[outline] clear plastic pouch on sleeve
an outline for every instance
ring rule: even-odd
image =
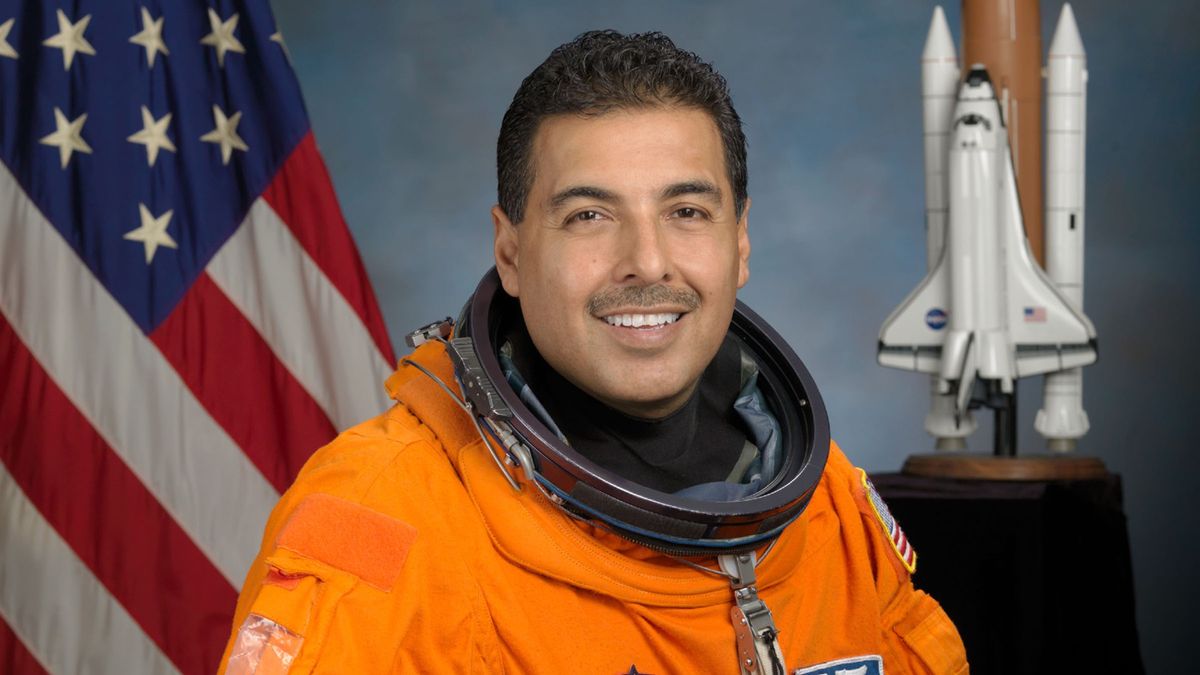
[[[283,675],[289,672],[292,663],[299,654],[304,640],[303,636],[296,634],[285,627],[263,616],[250,613],[240,627],[237,639],[231,651],[225,675]]]

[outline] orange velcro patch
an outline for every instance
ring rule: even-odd
[[[350,573],[381,590],[390,591],[417,536],[417,529],[406,523],[352,502],[326,494],[313,494],[304,498],[293,512],[277,538],[277,546]]]

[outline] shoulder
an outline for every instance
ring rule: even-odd
[[[273,511],[264,536],[264,546],[274,541],[282,528],[302,504],[314,497],[329,498],[420,527],[430,497],[436,494],[439,501],[453,500],[455,492],[462,492],[461,483],[435,433],[404,406],[397,404],[383,414],[349,429],[312,455]]]
[[[408,632],[400,629],[435,600],[454,607],[438,611],[439,628],[475,624],[481,603],[472,585],[467,583],[470,547],[480,541],[474,507],[436,435],[400,403],[384,414],[345,431],[311,457],[270,515],[259,553],[247,574],[235,614],[234,629],[225,656],[231,667],[264,659],[263,649],[252,649],[264,633],[305,636],[289,657],[305,668],[320,664],[386,664]],[[378,624],[398,628],[398,635],[385,635],[368,627]],[[473,628],[470,641],[476,645],[487,638]],[[346,635],[358,631],[358,637],[325,640],[326,635]],[[347,668],[353,672],[368,672],[371,666]]]
[[[261,647],[279,636],[304,636],[291,653],[280,652],[297,670],[319,672],[369,672],[390,661],[405,642],[446,662],[446,655],[456,648],[450,667],[461,671],[492,658],[494,643],[481,593],[472,576],[473,557],[487,547],[487,531],[450,457],[468,441],[477,440],[469,420],[436,380],[454,382],[449,363],[439,345],[421,348],[403,360],[386,385],[396,403],[387,412],[347,430],[312,455],[270,515],[258,554],[246,575],[225,657],[231,672],[240,672],[274,653]]]
[[[808,543],[805,547],[805,561],[825,586],[844,586],[844,597],[880,628],[882,656],[892,670],[917,674],[958,674],[967,672],[966,656],[954,624],[933,598],[913,587],[912,574],[916,566],[916,555],[887,506],[872,486],[866,473],[851,462],[836,444],[830,444],[829,456],[816,493],[810,504]]]
[[[432,430],[402,405],[394,405],[387,412],[344,431],[331,442],[313,454],[299,473],[292,489],[302,491],[337,492],[350,499],[362,499],[370,490],[373,484],[382,478],[402,479],[409,471],[434,470],[445,458],[445,454]]]
[[[273,510],[264,533],[262,554],[272,547],[286,527],[310,520],[331,528],[359,512],[364,522],[383,523],[371,514],[399,521],[423,532],[422,540],[447,531],[447,519],[474,510],[449,454],[468,438],[463,428],[471,426],[449,396],[421,373],[431,372],[444,380],[454,382],[448,359],[439,346],[422,348],[405,358],[385,386],[395,402],[388,411],[348,429],[311,456]],[[333,503],[341,504],[338,519],[314,519],[313,514],[333,509]],[[322,509],[300,508],[315,499]],[[408,360],[423,364],[419,369],[408,366]]]
[[[898,521],[873,486],[864,470],[853,465],[836,444],[832,443],[821,486],[827,493],[831,507],[836,515],[843,550],[867,563],[875,580],[882,600],[886,601],[899,587],[908,583],[916,568],[917,555]]]
[[[450,529],[450,520],[472,509],[464,487],[434,433],[401,405],[394,405],[388,412],[345,431],[311,457],[277,506],[264,535],[263,553],[272,548],[286,548],[303,555],[321,558],[333,565],[363,578],[371,560],[387,559],[394,568],[387,576],[394,576],[416,542],[426,545]]]
[[[934,599],[914,588],[911,577],[916,568],[917,556],[899,523],[872,485],[865,471],[853,465],[834,443],[831,448],[822,484],[837,515],[842,563],[858,581],[849,581],[851,587],[868,586],[877,599],[879,616],[889,661],[901,666],[902,672],[925,673],[966,673],[967,664],[962,642],[952,622]]]

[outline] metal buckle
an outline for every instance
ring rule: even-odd
[[[411,348],[415,348],[426,342],[437,340],[444,340],[450,336],[454,323],[449,316],[444,319],[428,324],[409,333],[405,337],[405,343]]]
[[[476,353],[471,337],[459,337],[450,339],[448,352],[454,364],[454,368],[464,395],[478,414],[484,417],[493,417],[508,418],[512,417],[512,412],[504,402],[495,386],[488,377]]]
[[[757,594],[755,566],[757,554],[750,552],[736,555],[723,555],[718,558],[721,568],[730,576],[736,607],[731,608],[731,616],[735,629],[740,665],[746,672],[755,673],[759,671],[759,654],[772,654],[776,648],[779,632],[774,623],[772,614],[766,604]]]

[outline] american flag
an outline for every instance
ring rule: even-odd
[[[917,555],[903,530],[872,483],[868,480],[866,472],[860,469],[861,482],[865,490],[868,501],[887,534],[891,545],[903,565],[911,574],[916,571]]]
[[[380,385],[395,359],[377,305],[316,147],[285,45],[265,0],[0,0],[0,673],[213,673],[227,638],[238,588],[257,550],[267,514],[308,456],[344,427],[380,412],[388,403]]]
[[[1030,323],[1034,322],[1043,323],[1047,320],[1046,310],[1044,306],[1037,306],[1033,307],[1023,307],[1023,317],[1025,322]]]

